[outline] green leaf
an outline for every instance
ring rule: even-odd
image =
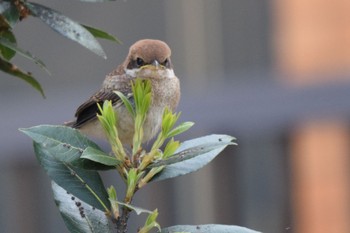
[[[79,168],[73,166],[61,160],[50,151],[42,145],[34,142],[34,150],[39,163],[44,169],[52,180],[68,192],[82,200],[90,205],[103,211],[108,211],[110,204],[108,200],[108,195],[105,189],[102,181],[99,175],[96,171],[92,171]]]
[[[126,192],[125,199],[124,199],[126,203],[129,203],[131,200],[135,192],[136,187],[138,183],[138,182],[143,175],[143,172],[137,172],[139,171],[135,168],[132,168],[128,171],[127,176],[127,188]]]
[[[259,233],[258,231],[252,230],[244,227],[229,225],[209,224],[207,225],[181,225],[173,226],[166,228],[162,229],[160,233],[211,233]]]
[[[129,99],[133,96],[131,95],[130,94],[127,98],[122,92],[116,91],[114,91],[119,97],[123,102],[129,113],[130,113],[134,118],[136,114],[133,106]]]
[[[119,39],[112,35],[104,31],[100,30],[100,29],[85,25],[81,24],[84,28],[88,30],[95,38],[99,38],[109,40],[115,42],[119,44],[123,44],[122,43]]]
[[[114,109],[110,100],[105,100],[102,107],[98,104],[97,103],[100,113],[101,114],[97,114],[97,117],[101,124],[107,138],[112,148],[113,153],[117,156],[118,160],[123,161],[125,160],[126,154],[126,153],[120,140],[118,136],[117,125],[116,127],[118,116]]]
[[[30,74],[26,73],[22,71],[16,66],[0,58],[0,70],[2,70],[4,72],[19,78],[23,80],[29,84],[35,89],[40,92],[40,93],[44,98],[45,96],[45,95],[41,86],[39,82]]]
[[[193,122],[185,122],[183,123],[182,123],[178,126],[171,130],[170,131],[167,136],[168,138],[173,137],[182,133],[186,131],[191,128],[194,124]]]
[[[162,118],[162,133],[167,137],[171,137],[171,135],[169,134],[177,121],[181,114],[181,112],[177,113],[172,113],[172,111],[168,108],[166,107],[164,110]]]
[[[95,162],[109,166],[115,166],[121,163],[122,162],[116,159],[116,158],[109,155],[100,150],[96,149],[92,147],[87,147],[83,152],[80,158],[83,158],[88,159]]]
[[[171,138],[171,139],[167,144],[164,150],[162,158],[163,156],[163,158],[167,158],[171,156],[172,156],[179,147],[180,146],[180,142],[178,141],[174,141],[174,138]]]
[[[139,181],[138,186],[139,190],[140,189],[148,183],[154,176],[160,172],[161,172],[164,167],[165,166],[158,166],[160,167],[152,168],[146,173],[146,175]]]
[[[148,216],[145,224],[147,225],[151,224],[155,222],[158,216],[158,210],[156,209]]]
[[[111,185],[107,190],[111,207],[111,211],[114,218],[117,219],[118,219],[119,215],[119,207],[117,199],[117,194],[115,188]]]
[[[152,99],[151,98],[152,95],[150,91],[149,93],[146,94],[143,100],[142,106],[142,110],[141,111],[145,113],[147,113],[149,109]]]
[[[210,135],[202,137],[183,142],[177,151],[178,154],[171,157],[163,162],[161,161],[155,164],[150,165],[149,167],[156,166],[160,166],[164,163],[170,162],[170,164],[165,167],[162,172],[156,175],[151,181],[158,181],[167,179],[172,178],[183,175],[196,171],[203,167],[210,162],[225,148],[229,145],[236,144],[232,142],[235,138],[231,136],[227,135]],[[188,157],[189,159],[185,158]]]
[[[146,233],[150,232],[150,230],[154,228],[158,228],[158,233],[161,229],[160,226],[156,220],[158,216],[158,211],[156,208],[147,218],[145,223],[143,227],[139,230],[138,229],[138,233]]]
[[[140,78],[136,79],[132,85],[132,90],[134,98],[135,106],[135,110],[136,114],[140,114],[144,118],[149,107],[151,102],[151,81],[149,80],[138,79]]]
[[[149,80],[145,80],[138,78],[131,83],[131,85],[134,98],[135,111],[134,122],[134,130],[133,141],[132,156],[133,156],[140,150],[143,139],[144,134],[143,129],[143,125],[145,121],[147,113],[148,112],[151,101],[151,81]]]
[[[98,103],[98,107],[100,112],[97,116],[106,134],[106,135],[110,142],[115,142],[116,138],[118,137],[118,133],[116,130],[116,125],[117,119],[118,117],[113,108],[112,103],[111,101],[105,100],[102,107]]]
[[[16,51],[10,48],[5,46],[0,43],[0,56],[1,56],[6,60],[8,61],[12,59],[16,53]],[[0,31],[0,39],[3,38],[15,45],[16,45],[16,39],[13,33],[9,30],[3,30],[5,31]]]
[[[72,40],[77,42],[83,46],[101,57],[106,58],[106,55],[104,51],[101,46],[92,34],[86,29],[78,23],[69,18],[61,13],[42,5],[35,3],[31,3],[25,2],[26,5],[33,15],[39,18],[51,28],[60,34]]]
[[[21,49],[15,44],[4,38],[0,38],[0,44],[16,52],[20,55],[32,61],[38,65],[38,66],[44,70],[49,74],[51,74],[50,73],[43,62],[39,59],[34,56],[27,51],[25,51]]]
[[[115,140],[118,135],[116,131],[115,130],[117,119],[118,117],[113,108],[112,101],[108,100],[105,100],[102,107],[98,103],[98,109],[99,107],[100,114],[97,115],[101,122],[102,126],[107,134],[109,140],[111,141],[115,141]]]
[[[67,227],[70,232],[79,233],[108,233],[112,232],[109,225],[109,221],[105,213],[101,210],[97,209],[92,206],[69,193],[63,188],[54,182],[52,182],[52,188],[55,202]]]
[[[17,8],[13,2],[12,0],[11,2],[5,1],[1,1],[0,4],[0,9],[1,19],[5,21],[5,25],[3,25],[3,22],[1,22],[1,26],[6,26],[6,28],[10,27],[13,28],[15,24],[19,21],[19,13],[17,9]]]
[[[107,192],[108,192],[109,199],[117,200],[117,194],[115,189],[114,186],[109,186],[111,187],[107,188]]]
[[[136,214],[139,215],[143,213],[145,213],[152,214],[153,212],[149,210],[138,207],[132,205],[117,201],[117,202],[119,205],[124,206],[130,209],[131,210],[135,211]]]
[[[181,162],[209,152],[216,149],[223,147],[221,146],[236,145],[235,143],[231,142],[227,142],[209,143],[193,147],[190,148],[180,152],[174,154],[169,158],[161,160],[148,166],[148,168],[158,167],[166,165],[170,165],[172,164]]]
[[[35,142],[41,145],[44,149],[48,151],[58,160],[76,167],[85,169],[102,170],[111,169],[115,168],[112,166],[108,166],[86,159],[80,158],[86,148],[90,147],[103,153],[101,149],[93,142],[83,135],[77,130],[69,127],[64,126],[46,125],[41,125],[33,127],[24,129],[19,129],[28,136],[32,138]]]

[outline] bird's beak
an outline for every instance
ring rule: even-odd
[[[155,60],[150,64],[148,64],[141,67],[142,70],[145,69],[156,71],[159,70],[163,70],[165,67],[160,64],[159,63],[157,60]]]
[[[156,60],[155,59],[152,63],[152,65],[156,68],[160,68],[160,65],[158,61]]]

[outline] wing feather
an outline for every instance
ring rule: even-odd
[[[76,118],[76,120],[74,124],[73,123],[73,128],[79,128],[91,121],[96,119],[97,118],[97,114],[100,114],[99,107],[98,109],[98,104],[102,105],[103,104],[105,100],[110,100],[112,101],[112,105],[122,104],[122,102],[118,95],[114,93],[114,90],[110,88],[104,88],[102,89],[96,93],[85,102],[81,105],[79,106],[75,114]],[[123,91],[121,92],[127,96],[127,91]]]

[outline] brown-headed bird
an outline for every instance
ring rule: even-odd
[[[132,145],[134,130],[134,121],[132,116],[128,111],[119,97],[114,91],[122,92],[133,104],[133,99],[131,85],[131,81],[137,78],[151,80],[152,92],[151,104],[143,127],[144,131],[143,143],[148,141],[154,137],[160,129],[161,125],[163,110],[167,107],[172,110],[176,108],[179,102],[180,96],[180,86],[179,79],[175,76],[171,59],[171,51],[169,47],[165,42],[159,40],[146,39],[138,41],[130,47],[129,52],[124,62],[113,71],[107,75],[100,89],[85,102],[79,106],[75,114],[76,120],[68,123],[67,125],[71,126],[90,136],[104,138],[104,132],[97,118],[97,114],[99,114],[98,104],[102,105],[105,100],[111,100],[114,109],[118,116],[117,128],[120,140],[124,144]]]

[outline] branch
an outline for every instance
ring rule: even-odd
[[[117,223],[117,233],[126,233],[127,231],[127,224],[131,211],[128,207],[124,206],[123,205],[121,215],[117,220],[116,225]]]

